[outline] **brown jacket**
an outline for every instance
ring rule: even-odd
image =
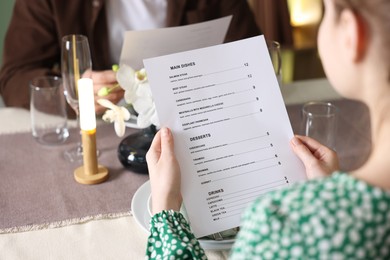
[[[89,39],[94,70],[103,70],[111,68],[108,47],[108,35],[104,5],[105,0],[41,0],[37,1],[25,0],[16,0],[12,17],[4,43],[3,64],[0,73],[0,92],[6,105],[29,108],[29,92],[28,83],[34,76],[59,74],[61,40],[64,35],[71,34],[85,34]],[[167,23],[169,27],[201,22],[233,14],[233,18],[225,40],[227,42],[253,36],[260,34],[246,0],[168,0],[167,17]]]

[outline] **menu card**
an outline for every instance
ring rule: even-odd
[[[211,46],[223,43],[225,37],[231,21],[232,15],[200,23],[181,26],[138,31],[127,31],[125,34],[120,60],[120,64],[126,64],[137,70],[142,68],[142,59],[184,51]]]
[[[205,48],[143,60],[147,72],[161,125],[168,127],[172,130],[175,142],[175,152],[179,162],[182,175],[182,194],[192,230],[197,237],[203,236],[240,226],[240,216],[247,205],[258,197],[272,190],[284,187],[306,178],[303,165],[290,148],[289,141],[294,136],[263,35],[252,38]]]

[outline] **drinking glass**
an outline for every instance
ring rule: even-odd
[[[61,70],[64,87],[64,92],[67,102],[73,109],[77,117],[77,127],[79,130],[79,113],[78,90],[78,79],[85,77],[90,77],[92,69],[92,65],[89,45],[87,37],[82,35],[73,35],[67,35],[62,38],[61,57]],[[78,161],[79,162],[83,160],[83,152],[80,140],[77,145],[69,150],[65,151],[65,156],[69,161],[74,162]]]
[[[302,110],[302,114],[303,118],[302,123],[302,134],[303,134],[317,140],[322,144],[334,150],[336,145],[336,138],[337,122],[338,108],[333,104],[329,102],[323,102],[317,101],[315,102],[309,102],[303,105]]]
[[[266,40],[266,42],[271,60],[272,64],[274,68],[275,74],[277,78],[279,85],[280,87],[282,83],[282,66],[281,51],[281,47],[279,42],[270,40]]]
[[[66,141],[68,137],[66,106],[63,90],[61,78],[53,76],[40,76],[30,81],[30,103],[32,135],[39,143],[47,145],[55,145],[60,144]]]

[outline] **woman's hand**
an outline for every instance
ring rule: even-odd
[[[290,143],[295,153],[302,161],[306,169],[306,173],[309,180],[310,179],[329,176],[333,172],[339,169],[339,163],[338,158],[336,152],[329,148],[321,144],[317,141],[309,137],[305,136],[297,136],[293,137]]]
[[[163,210],[171,210],[179,211],[182,203],[182,199],[180,189],[181,179],[180,168],[174,153],[174,145],[172,133],[168,128],[162,128],[155,136],[148,152],[146,156],[148,167],[151,186],[152,206],[152,213],[155,214],[160,212]]]
[[[124,95],[124,91],[118,84],[116,80],[116,72],[109,70],[103,71],[92,71],[90,77],[92,78],[94,85],[95,100],[101,98],[107,99],[113,103],[116,104],[122,99]],[[95,102],[95,110],[98,115],[105,113],[106,108],[102,106]],[[97,95],[102,88],[106,88],[108,91],[105,96],[101,97]]]

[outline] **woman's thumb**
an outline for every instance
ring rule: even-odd
[[[298,137],[294,136],[291,140],[290,143],[295,153],[301,160],[307,169],[310,164],[316,159],[309,149],[308,149]]]
[[[173,137],[171,131],[167,128],[165,127],[160,130],[161,132],[161,142],[162,156],[167,155],[171,156],[172,155],[174,154],[174,148]]]

